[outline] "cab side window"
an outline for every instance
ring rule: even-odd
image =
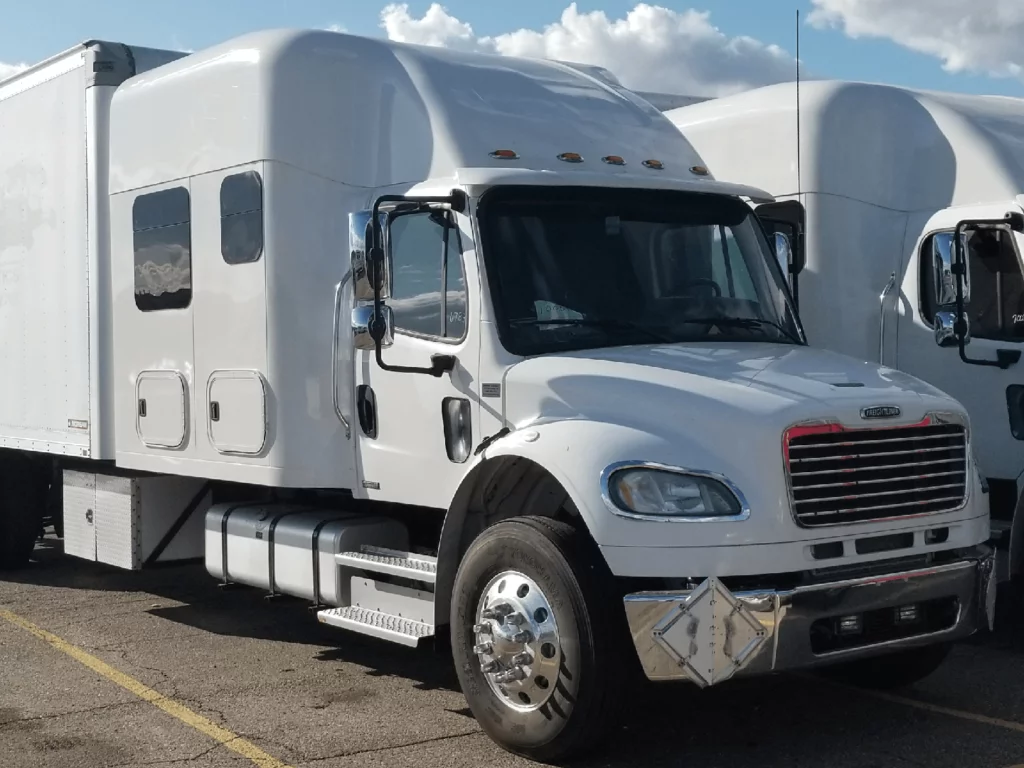
[[[971,337],[995,340],[1024,340],[1024,278],[1013,236],[1003,230],[975,230],[966,234],[966,251],[971,289],[971,297],[967,310]],[[948,249],[951,232],[933,234],[923,243],[921,258],[922,315],[927,322],[934,322],[934,314],[938,308],[934,306],[934,273],[929,267],[932,250],[937,245]]]
[[[460,238],[455,223],[442,212],[423,212],[401,215],[392,221],[389,231],[392,259],[392,297],[388,302],[393,312],[396,330],[449,340],[460,340],[466,333],[467,297]]]

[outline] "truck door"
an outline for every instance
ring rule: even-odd
[[[385,234],[391,256],[391,296],[385,300],[393,316],[393,340],[380,351],[387,367],[430,367],[432,355],[454,356],[454,367],[438,376],[381,369],[374,350],[367,343],[366,313],[374,302],[359,301],[359,284],[355,285],[356,305],[352,318],[357,349],[355,355],[355,420],[352,426],[357,443],[358,479],[367,498],[442,508],[448,506],[464,473],[474,440],[478,442],[478,402],[479,332],[474,326],[477,298],[470,287],[479,285],[472,251],[464,246],[472,241],[468,218],[448,211],[421,211],[393,215]]]
[[[944,282],[956,288],[943,266],[950,263],[954,229],[963,220],[1003,219],[1009,210],[1020,211],[1019,207],[1002,205],[943,210],[924,221],[910,222],[908,245],[912,250],[904,276],[899,305],[898,368],[928,382],[958,399],[968,409],[972,427],[972,441],[983,474],[990,479],[993,518],[1011,517],[1017,500],[1017,480],[1024,467],[1024,362],[1012,362],[1024,349],[1024,274],[1021,260],[1024,236],[1006,229],[971,231],[964,234],[970,298],[965,307],[971,338],[964,351],[969,359],[994,363],[1002,356],[1005,366],[967,363],[961,360],[958,345],[947,338],[945,347],[936,343],[935,318],[945,312],[947,320],[956,310],[935,286]]]

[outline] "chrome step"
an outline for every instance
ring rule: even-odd
[[[434,627],[430,624],[360,607],[351,606],[323,610],[317,613],[318,620],[322,623],[412,647],[416,647],[424,640],[434,635]]]
[[[437,558],[411,553],[364,545],[359,552],[345,552],[334,555],[337,565],[375,573],[386,574],[432,584],[436,581]]]

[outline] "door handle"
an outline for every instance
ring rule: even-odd
[[[210,401],[210,420],[214,422],[219,421],[220,417],[220,413],[219,402],[215,401]]]
[[[367,437],[374,439],[377,437],[377,428],[375,395],[373,389],[368,385],[359,385],[357,389],[356,403],[356,407],[360,428]]]

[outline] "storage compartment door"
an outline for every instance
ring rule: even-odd
[[[92,561],[96,560],[95,495],[95,474],[65,470],[63,474],[63,494],[64,551],[68,555]]]
[[[209,435],[211,443],[220,453],[231,454],[257,455],[264,449],[267,437],[266,385],[263,377],[257,371],[216,371],[211,376],[208,389],[209,425]]]
[[[186,382],[178,371],[142,371],[137,378],[137,432],[142,443],[148,447],[173,449],[181,447],[185,441],[187,412],[186,399]]]
[[[96,505],[95,510],[96,558],[98,562],[130,570],[140,568],[139,549],[139,517],[140,505],[133,478],[127,477],[96,475]]]

